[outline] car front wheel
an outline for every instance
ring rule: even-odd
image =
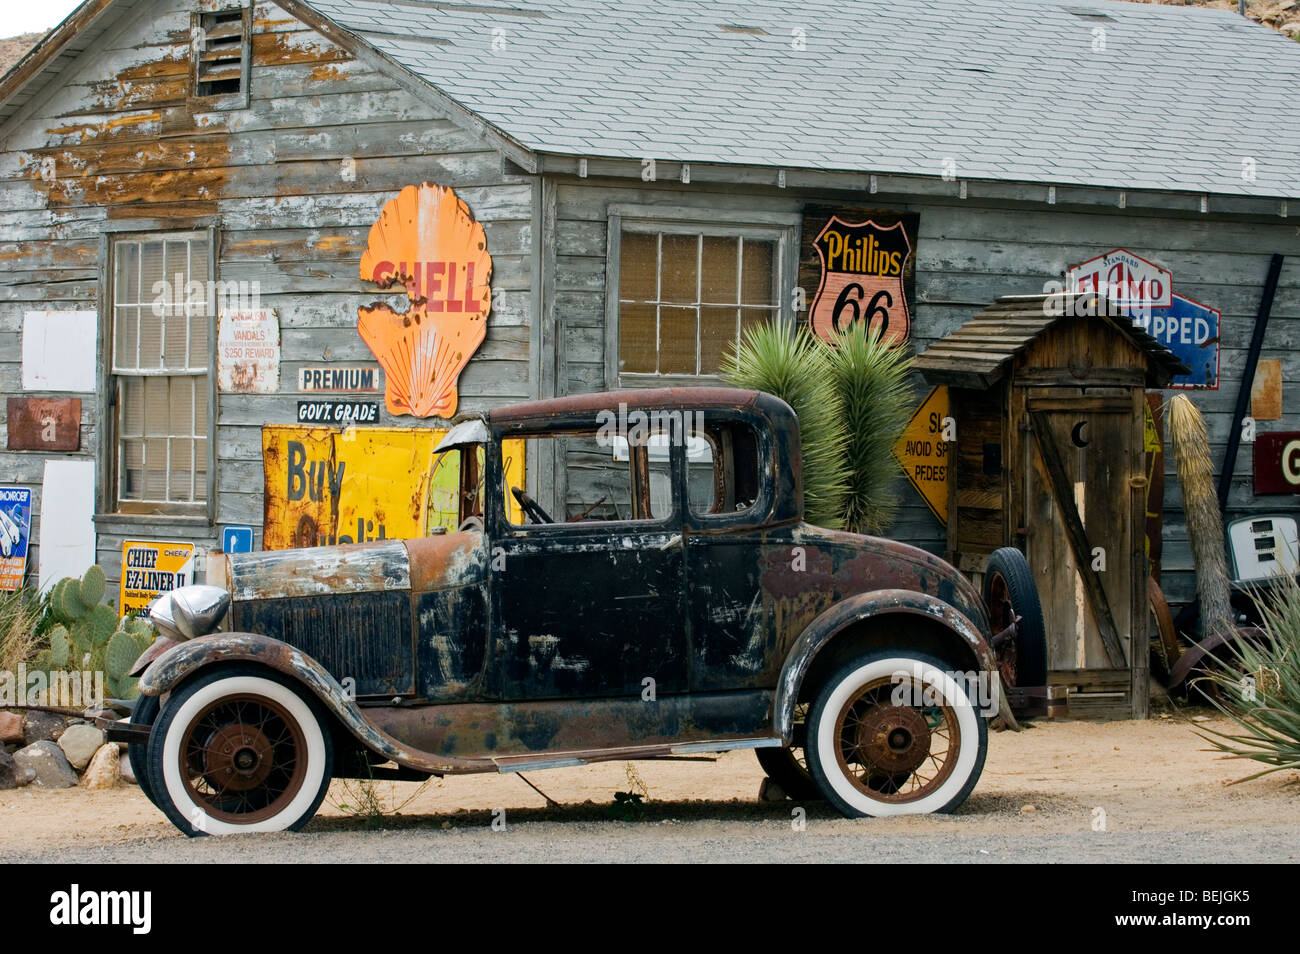
[[[286,678],[256,666],[231,666],[200,675],[170,695],[155,722],[148,746],[148,774],[155,801],[177,828],[189,836],[298,830],[312,818],[324,797],[332,775],[332,748],[319,704],[300,693]]]
[[[947,665],[933,656],[902,650],[880,650],[856,656],[838,668],[821,687],[808,715],[807,768],[826,799],[847,817],[902,815],[952,811],[966,799],[982,772],[987,748],[987,724]]]

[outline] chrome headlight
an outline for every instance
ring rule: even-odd
[[[206,635],[217,630],[231,603],[230,593],[219,587],[202,584],[182,586],[161,595],[150,604],[147,611],[148,620],[164,635],[176,641],[181,641]]]

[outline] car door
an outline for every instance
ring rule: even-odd
[[[674,476],[680,468],[680,448],[668,446],[653,454],[644,446],[630,450],[586,432],[533,436],[537,442],[555,441],[554,454],[566,464],[565,513],[534,512],[552,522],[514,523],[502,515],[490,559],[497,641],[492,654],[500,699],[509,700],[625,696],[638,698],[684,692],[688,687],[689,648],[685,609],[685,571],[681,529],[680,482]]]

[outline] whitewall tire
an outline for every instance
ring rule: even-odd
[[[975,786],[983,767],[987,749],[987,725],[960,683],[949,673],[953,667],[928,654],[897,649],[872,651],[855,657],[837,668],[821,686],[809,712],[807,758],[809,771],[825,798],[848,817],[878,817],[951,811],[963,802]]]
[[[324,797],[332,776],[333,746],[320,705],[296,689],[288,679],[263,667],[236,664],[200,674],[171,694],[163,706],[152,731],[147,756],[149,778],[156,802],[176,827],[189,836],[298,830],[312,818]]]

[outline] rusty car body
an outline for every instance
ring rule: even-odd
[[[230,599],[219,630],[188,639],[167,621],[185,611],[183,592],[155,614],[167,636],[137,663],[143,702],[133,718],[131,757],[139,760],[150,796],[187,834],[300,827],[320,803],[292,787],[327,784],[331,776],[406,778],[523,770],[754,748],[769,771],[793,797],[823,794],[848,815],[951,809],[967,796],[983,765],[986,715],[956,696],[933,691],[923,704],[893,697],[905,669],[931,689],[951,673],[988,674],[996,667],[980,593],[954,568],[926,551],[888,540],[823,529],[804,523],[798,422],[789,405],[766,393],[721,388],[684,388],[589,394],[506,407],[455,425],[438,451],[460,455],[462,528],[424,538],[226,556],[216,580]],[[668,439],[614,430],[611,473],[626,475],[624,510],[572,485],[563,519],[553,520],[526,492],[505,486],[500,448],[504,440],[558,441],[557,454],[639,414],[668,424]],[[812,718],[837,673],[863,659],[871,663],[872,685],[825,716],[818,766],[799,751],[817,749]],[[257,701],[260,682],[291,691],[262,707],[262,725],[223,700]],[[957,754],[936,791],[913,777]],[[529,520],[511,523],[508,494],[521,504]],[[303,712],[320,725],[324,754],[309,752],[316,735]],[[880,682],[881,659],[893,666],[888,684]],[[325,761],[324,771],[302,772],[310,760]],[[283,790],[262,793],[271,776]],[[695,429],[672,436],[682,420]]]

